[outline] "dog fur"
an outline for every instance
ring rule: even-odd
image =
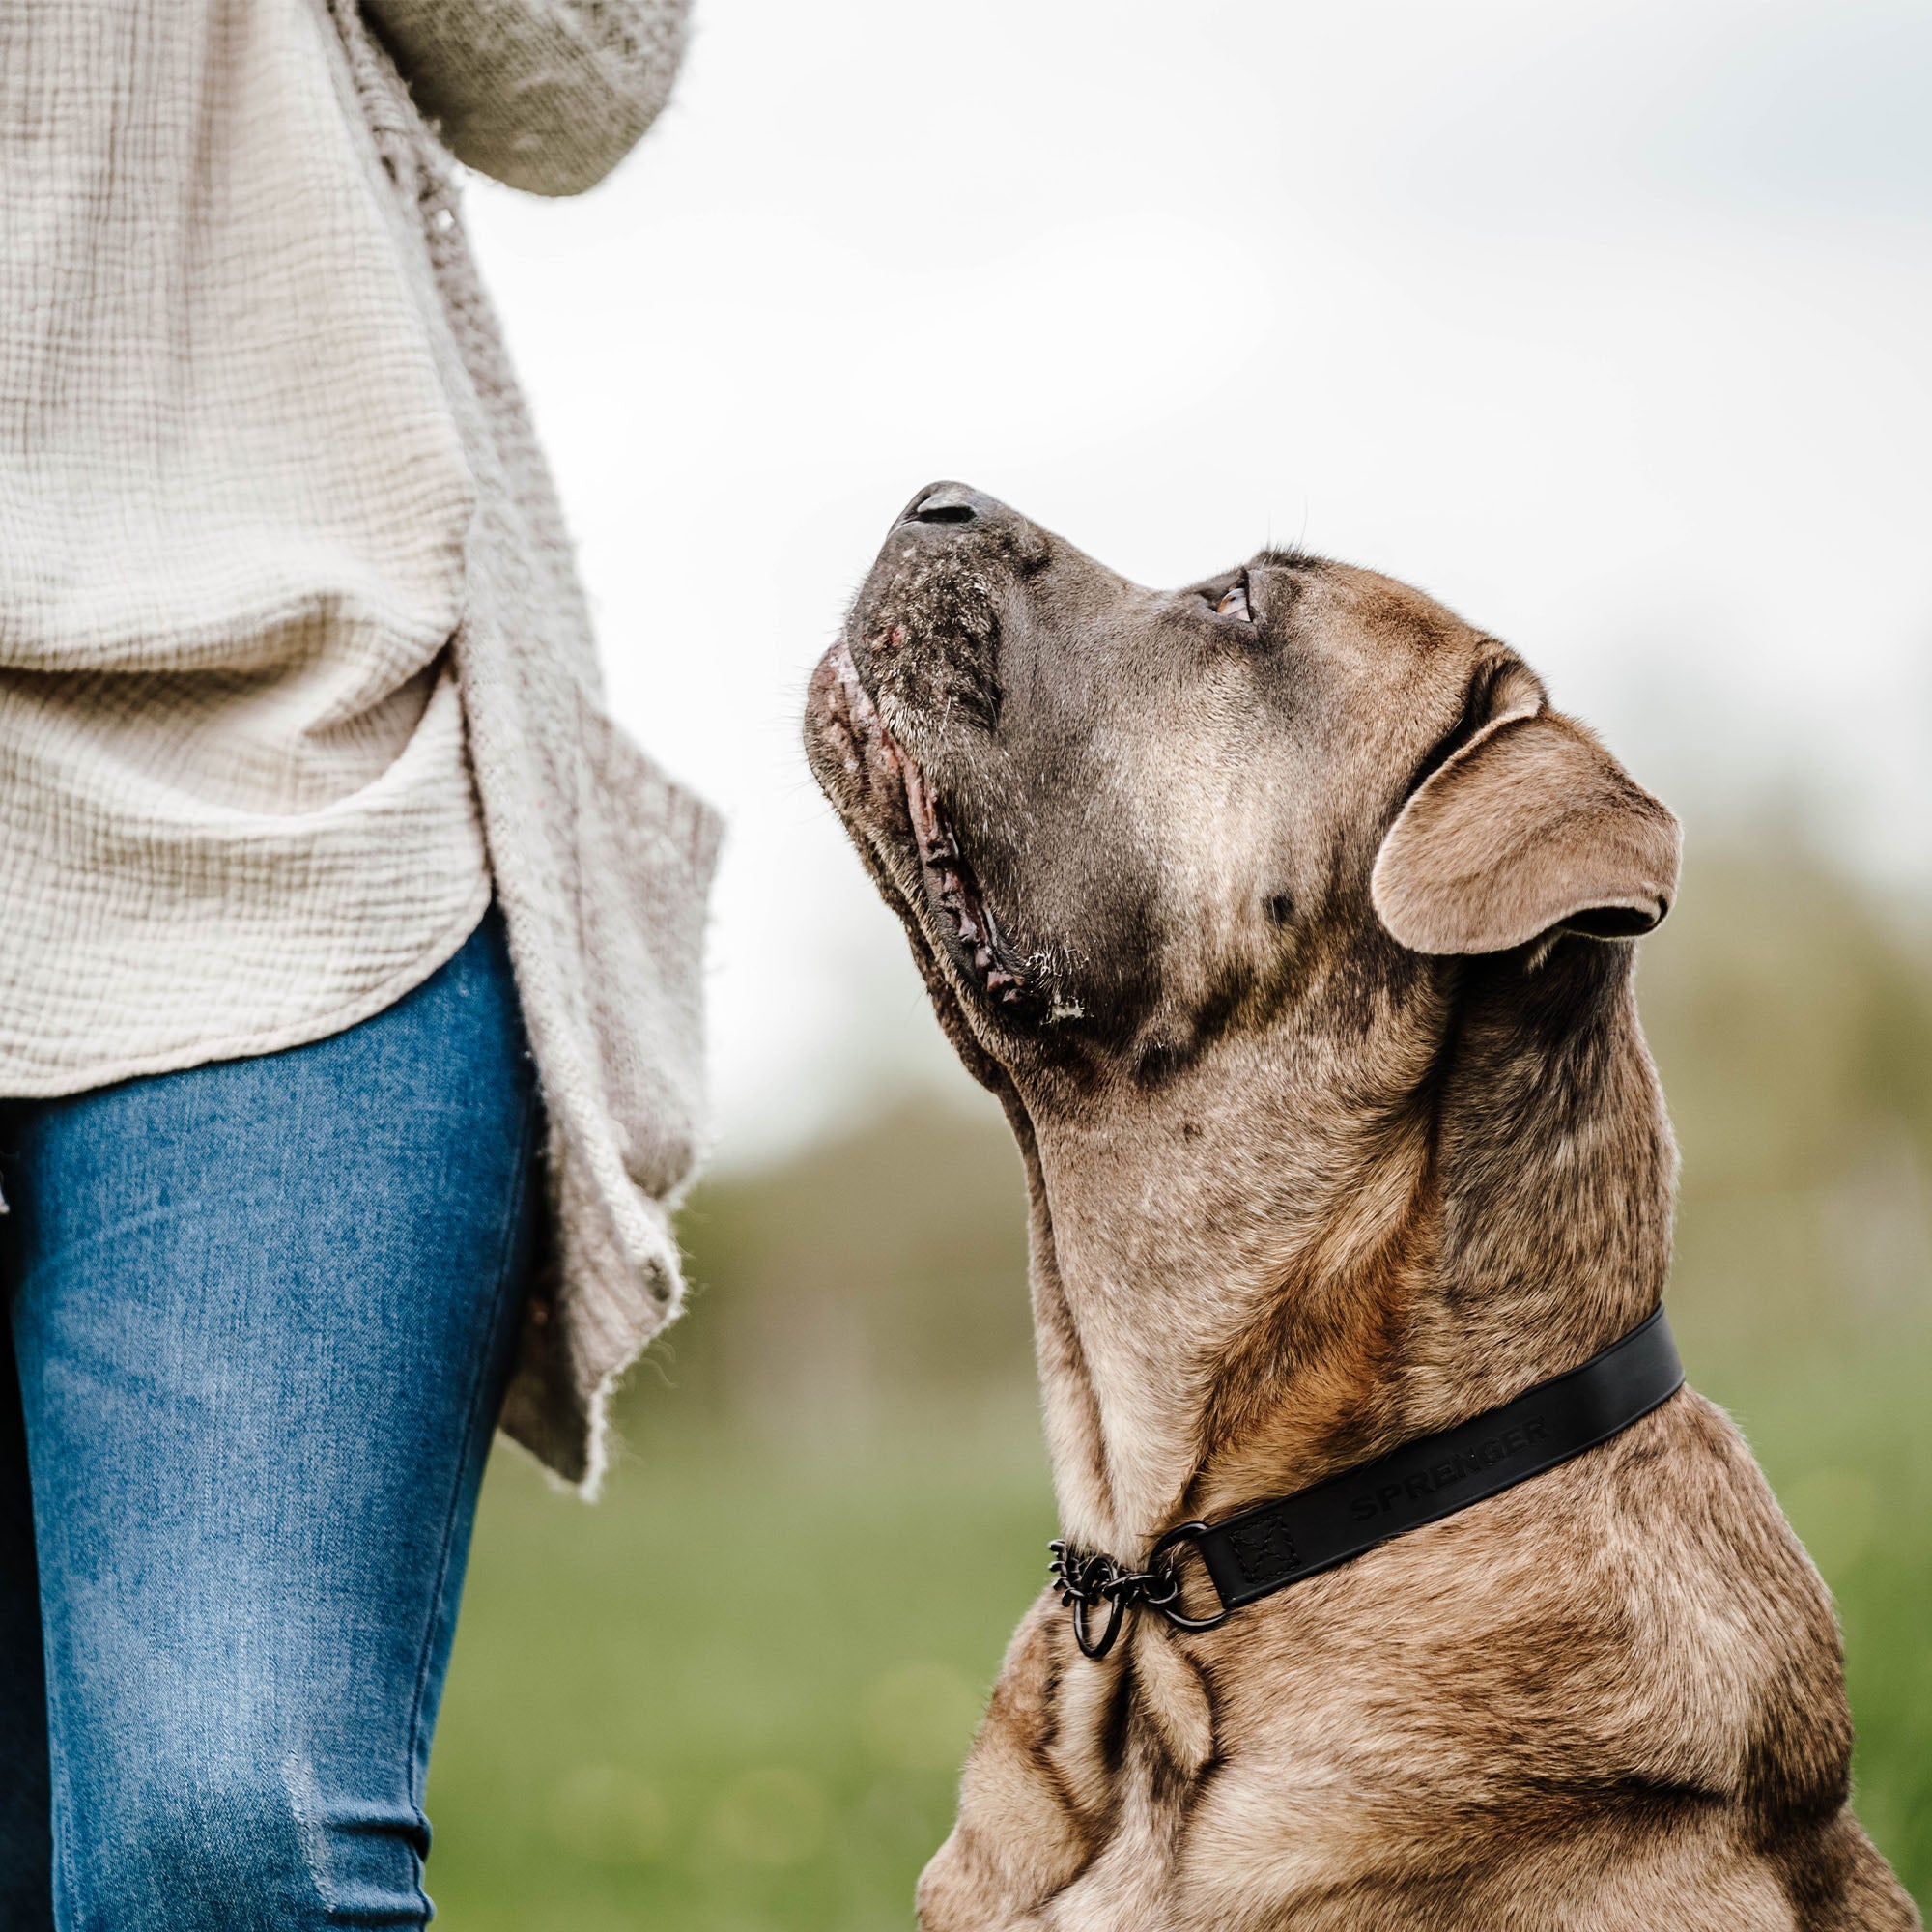
[[[1627,1333],[1662,1296],[1669,1257],[1676,1154],[1633,998],[1633,939],[1664,917],[1677,883],[1678,828],[1508,648],[1407,586],[1336,562],[1277,551],[1176,593],[1135,586],[992,498],[953,483],[923,490],[895,526],[807,700],[810,762],[910,940],[949,1037],[1008,1111],[1029,1179],[1032,1295],[1049,1450],[1065,1534],[1136,1564],[1166,1528],[1290,1492],[1503,1402]],[[1688,1387],[1616,1438],[1534,1479],[1190,1634],[1144,1612],[1103,1662],[1081,1657],[1057,1595],[1045,1590],[1014,1637],[964,1776],[958,1821],[919,1889],[926,1932],[1365,1932],[1369,1929],[1910,1928],[1918,1914],[1848,1809],[1850,1725],[1830,1600],[1729,1419]]]

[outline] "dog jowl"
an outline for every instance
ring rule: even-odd
[[[946,483],[921,492],[893,528],[808,697],[808,756],[881,892],[901,917],[941,1022],[969,1068],[1003,1100],[1029,1176],[1032,1296],[1049,1451],[1066,1542],[1136,1568],[1176,1525],[1227,1519],[1500,1406],[1630,1333],[1660,1301],[1668,1265],[1675,1152],[1631,990],[1634,941],[1664,919],[1677,886],[1678,826],[1506,646],[1398,582],[1322,558],[1271,550],[1178,592],[1138,587],[987,496]],[[1917,1915],[1847,1808],[1850,1727],[1830,1602],[1728,1419],[1685,1388],[1605,1443],[1241,1608],[1207,1631],[1139,1615],[1100,1660],[1081,1654],[1059,1596],[1045,1590],[1018,1630],[964,1775],[959,1819],[920,1886],[927,1928],[1909,1927]]]

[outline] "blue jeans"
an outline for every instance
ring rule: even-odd
[[[66,1099],[0,1102],[0,1295],[12,1323],[0,1322],[0,1924],[10,1932],[203,1932],[425,1923],[423,1785],[478,1488],[511,1354],[532,1241],[540,1111],[498,917],[493,912],[452,961],[384,1013],[301,1049],[128,1082]]]

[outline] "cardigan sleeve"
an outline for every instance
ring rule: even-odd
[[[458,160],[511,185],[546,196],[580,193],[606,176],[640,138],[666,101],[683,53],[687,0],[362,0],[366,14],[409,84],[413,99]]]

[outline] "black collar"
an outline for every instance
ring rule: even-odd
[[[1057,1540],[1052,1568],[1084,1655],[1097,1659],[1109,1652],[1130,1609],[1144,1604],[1182,1630],[1210,1629],[1244,1605],[1353,1558],[1384,1542],[1468,1507],[1606,1440],[1661,1405],[1681,1386],[1685,1374],[1661,1305],[1640,1325],[1577,1368],[1535,1386],[1508,1403],[1291,1495],[1258,1503],[1213,1525],[1195,1520],[1161,1536],[1141,1572]],[[1219,1611],[1198,1619],[1181,1613],[1179,1561],[1184,1544],[1199,1551],[1218,1598]],[[1089,1633],[1089,1610],[1104,1601],[1109,1606],[1107,1626],[1096,1639]]]

